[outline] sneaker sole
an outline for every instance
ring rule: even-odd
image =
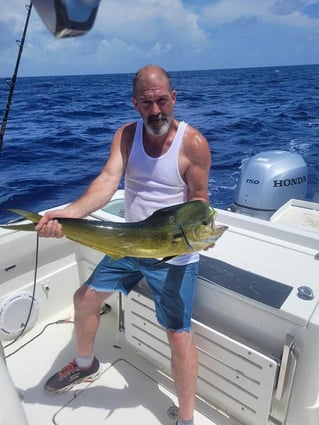
[[[99,378],[102,374],[103,372],[103,368],[100,364],[98,371],[93,374],[88,376],[83,379],[76,381],[69,385],[60,389],[55,389],[45,388],[44,390],[47,395],[57,395],[66,392],[70,390],[75,386],[79,384],[89,382],[87,383],[93,382]]]

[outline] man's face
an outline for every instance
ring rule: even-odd
[[[156,79],[152,80],[144,80],[140,82],[136,91],[136,97],[131,98],[136,109],[140,114],[143,120],[146,131],[153,136],[161,136],[166,134],[169,130],[171,122],[173,118],[174,107],[176,100],[176,92],[171,90],[166,80],[162,79]]]

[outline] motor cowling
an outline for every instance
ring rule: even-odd
[[[305,199],[307,191],[307,166],[301,155],[294,153],[283,151],[275,150],[271,151],[262,152],[245,161],[242,165],[240,175],[236,189],[233,204],[230,208],[232,211],[264,219],[269,219],[274,212],[290,199]]]

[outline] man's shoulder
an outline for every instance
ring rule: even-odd
[[[123,153],[126,152],[127,156],[128,156],[130,152],[132,147],[136,129],[137,125],[137,121],[135,121],[126,124],[119,128],[116,133],[114,139],[115,143],[120,145]]]
[[[134,121],[127,123],[122,126],[122,131],[133,131],[135,132],[137,125],[138,121]]]
[[[188,159],[192,159],[197,158],[203,156],[210,156],[210,151],[208,141],[204,135],[198,130],[192,126],[188,125],[185,130],[183,140],[183,153]]]
[[[135,122],[130,122],[125,124],[117,130],[116,134],[123,140],[126,141],[126,140],[129,141],[134,138],[135,133],[137,125],[137,121],[133,121]]]
[[[204,135],[197,129],[189,124],[188,124],[185,129],[184,136],[185,141],[192,141],[196,136],[196,138],[206,140]]]

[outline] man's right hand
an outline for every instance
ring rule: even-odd
[[[50,238],[48,237],[63,238],[62,227],[57,218],[66,216],[65,210],[52,210],[54,211],[49,211],[44,214],[37,225],[36,224],[35,229],[38,233],[40,237],[43,237]]]

